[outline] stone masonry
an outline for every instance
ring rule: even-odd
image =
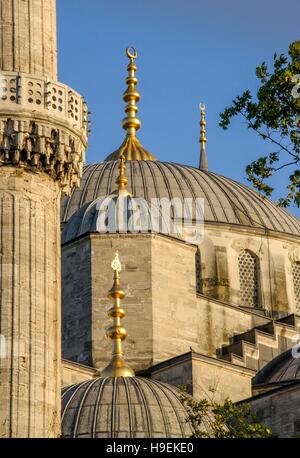
[[[1,287],[0,306],[0,334],[2,345],[0,361],[0,437],[55,437],[60,436],[61,372],[61,294],[60,237],[60,201],[62,193],[69,194],[73,186],[79,185],[87,143],[88,122],[86,105],[83,99],[76,91],[57,81],[56,14],[56,0],[0,0],[0,7],[0,250]]]

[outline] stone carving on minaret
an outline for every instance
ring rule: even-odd
[[[47,5],[41,1],[35,2],[31,0],[27,2],[18,1],[18,9],[12,0],[0,0],[0,10],[2,14],[0,25],[0,40],[2,44],[3,54],[0,59],[0,165],[10,165],[45,172],[60,183],[63,193],[69,194],[73,186],[79,186],[87,146],[88,128],[88,109],[83,97],[68,86],[57,81],[55,0],[48,0]],[[22,51],[17,47],[23,42]],[[34,30],[35,36],[33,41],[32,34]]]
[[[25,92],[24,89],[12,100],[6,96],[7,92],[3,92],[0,102],[0,165],[18,164],[22,167],[33,168],[45,172],[55,179],[60,181],[63,192],[68,194],[72,186],[79,186],[87,144],[88,116],[87,107],[82,97],[72,95],[68,103],[65,96],[58,97],[57,106],[54,99],[51,107],[47,101],[47,95],[34,101],[39,103],[39,107],[33,110],[34,104]],[[66,94],[70,92],[69,88],[60,84],[61,89],[57,92]],[[26,81],[28,77],[19,75],[17,79]],[[8,76],[2,71],[2,82]],[[57,85],[51,84],[52,90]],[[52,99],[57,98],[52,95]],[[44,87],[47,84],[45,80]],[[58,107],[59,111],[55,113]]]

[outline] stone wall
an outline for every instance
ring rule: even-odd
[[[111,345],[105,336],[105,332],[111,321],[107,316],[107,311],[113,303],[106,296],[113,283],[113,273],[111,265],[116,250],[118,249],[122,265],[121,280],[121,286],[127,295],[121,303],[127,315],[121,322],[127,330],[128,334],[125,344],[125,351],[126,359],[134,369],[148,367],[152,364],[153,356],[153,324],[152,291],[151,252],[152,237],[147,235],[142,236],[121,235],[101,236],[93,233],[91,240],[92,258],[92,351],[94,367],[103,368],[111,358]]]
[[[224,402],[226,398],[230,398],[233,402],[248,398],[251,394],[251,380],[256,372],[241,367],[193,352],[191,352],[164,362],[150,369],[151,377],[158,380],[177,386],[183,385],[189,393],[197,399],[212,399],[217,402]]]
[[[121,274],[121,284],[126,293],[123,305],[127,313],[123,323],[129,333],[125,349],[126,358],[136,371],[144,371],[153,366],[186,353],[191,349],[202,356],[190,363],[181,364],[180,369],[166,371],[167,382],[177,385],[183,383],[191,387],[193,394],[207,392],[209,387],[216,387],[218,400],[223,400],[228,396],[237,401],[251,395],[251,378],[256,371],[289,345],[289,338],[296,333],[296,327],[283,323],[274,324],[277,332],[261,331],[255,342],[243,343],[244,354],[221,359],[216,358],[217,350],[231,343],[233,336],[240,335],[258,326],[272,325],[271,319],[263,314],[260,309],[240,307],[234,302],[239,296],[239,285],[237,257],[240,249],[249,249],[260,257],[262,298],[272,300],[272,308],[287,313],[293,310],[286,300],[285,289],[288,285],[289,275],[287,270],[287,283],[281,278],[290,259],[291,248],[286,246],[284,241],[278,239],[268,240],[235,233],[211,232],[207,231],[203,246],[200,245],[201,256],[200,260],[201,268],[215,276],[220,282],[207,283],[214,296],[221,296],[223,300],[196,293],[196,257],[197,247],[167,236],[144,234],[107,235],[92,233],[65,244],[63,248],[64,305],[69,315],[65,322],[68,337],[64,336],[64,348],[68,348],[68,353],[64,353],[64,357],[87,363],[101,369],[109,361],[111,353],[110,345],[105,338],[105,330],[110,323],[106,313],[111,304],[106,295],[112,284],[111,264],[115,251],[119,250],[123,270]],[[282,291],[277,299],[269,294],[270,284],[275,285],[275,280]],[[83,353],[86,361],[79,359]],[[273,272],[270,278],[268,268]],[[89,312],[89,320],[84,319]]]
[[[93,379],[94,377],[98,375],[98,371],[96,369],[88,367],[84,365],[72,362],[73,361],[62,360],[62,387],[66,387],[71,385],[80,383],[89,380]]]
[[[1,282],[0,315],[0,332],[5,340],[5,354],[1,353],[0,364],[0,437],[54,437],[58,435],[60,426],[61,349],[60,242],[59,226],[60,192],[59,185],[46,174],[38,173],[34,174],[21,169],[2,166],[0,170],[0,274]]]
[[[127,314],[124,324],[129,333],[126,345],[126,355],[136,370],[141,370],[172,357],[189,351],[190,347],[195,351],[210,356],[216,356],[216,350],[223,345],[228,345],[231,337],[249,330],[254,327],[267,323],[271,320],[253,310],[249,310],[201,295],[197,297],[196,290],[196,268],[195,263],[196,247],[168,237],[159,235],[102,235],[94,233],[78,239],[63,246],[63,310],[64,332],[63,339],[64,357],[98,367],[103,367],[110,358],[110,346],[105,337],[105,330],[109,323],[106,312],[110,305],[107,295],[112,283],[111,261],[114,257],[115,249],[119,250],[123,268],[121,281],[126,293],[124,304]]]
[[[155,364],[171,357],[188,351],[191,346],[197,351],[200,351],[201,345],[199,340],[198,327],[199,317],[197,307],[195,262],[196,250],[195,246],[186,244],[168,237],[164,237],[156,236],[152,241],[151,253],[152,289],[153,331],[153,363]]]
[[[294,382],[296,383],[266,393],[247,400],[251,402],[252,407],[258,416],[260,421],[270,426],[274,434],[283,438],[296,437],[300,438],[300,383]]]
[[[196,314],[196,301],[195,266],[194,259],[196,248],[163,236],[137,235],[108,235],[92,234],[63,246],[63,353],[65,358],[102,368],[110,360],[111,347],[105,336],[105,330],[110,322],[106,313],[111,304],[107,297],[107,293],[112,284],[112,273],[111,264],[115,251],[119,250],[123,270],[121,274],[121,284],[127,295],[122,304],[128,314],[123,323],[129,333],[126,342],[126,358],[136,370],[146,369],[155,362],[160,362],[167,358],[188,351],[190,344],[198,348],[197,326],[191,326],[191,316]]]
[[[2,51],[0,58],[0,70],[28,73],[38,76],[48,77],[53,80],[57,79],[56,19],[56,0],[0,0],[1,19],[0,24],[0,46]]]
[[[62,350],[64,358],[91,366],[92,364],[92,310],[91,247],[89,238],[85,238],[69,245],[67,250],[62,250],[62,319]]]
[[[240,287],[238,261],[238,256],[241,250],[248,250],[257,257],[259,269],[258,273],[259,279],[259,296],[260,308],[275,316],[293,313],[299,313],[295,306],[295,299],[291,269],[291,262],[300,261],[300,250],[299,241],[297,237],[286,234],[267,233],[263,231],[238,227],[226,228],[221,225],[217,228],[206,223],[204,240],[199,246],[201,258],[200,280],[202,293],[233,305],[240,306]]]
[[[231,336],[244,332],[256,326],[267,323],[269,320],[262,316],[253,312],[215,300],[200,295],[197,299],[197,319],[196,323],[198,330],[198,337],[199,341],[198,346],[201,352],[207,355],[215,355],[217,349],[223,345],[227,345]]]

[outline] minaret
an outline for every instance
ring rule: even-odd
[[[0,437],[55,437],[60,435],[61,333],[60,224],[60,200],[62,192],[68,194],[73,186],[79,185],[87,142],[87,107],[82,97],[72,89],[57,81],[56,32],[56,0],[0,0],[0,256],[0,340],[5,342],[5,353],[0,351]]]
[[[205,130],[206,125],[205,114],[205,108],[206,110],[205,104],[201,103],[200,102],[199,107],[201,116],[200,127],[201,127],[200,134],[200,146],[201,144],[200,154],[199,169],[207,171],[208,169],[208,164],[206,150],[206,144],[207,140],[205,136],[206,132],[206,128]]]

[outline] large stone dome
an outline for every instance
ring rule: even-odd
[[[167,223],[159,207],[156,208],[157,222],[158,224],[154,224],[153,212],[153,208],[146,200],[139,198],[135,198],[130,195],[112,195],[104,197],[100,197],[91,202],[84,205],[74,213],[64,228],[62,235],[62,243],[66,243],[84,234],[92,232],[107,233],[128,233],[126,232],[137,233],[158,232],[163,225],[167,228]],[[174,230],[171,233],[175,235]]]
[[[206,223],[218,223],[266,229],[300,236],[300,221],[296,218],[247,186],[215,173],[188,166],[172,163],[156,161],[136,160],[126,161],[126,175],[128,179],[127,188],[133,195],[144,198],[148,201],[153,198],[204,198],[204,215]],[[62,200],[62,222],[66,223],[78,209],[99,197],[107,196],[114,193],[117,187],[115,183],[118,173],[118,161],[109,161],[85,166],[80,188],[74,190],[71,196]]]
[[[170,385],[149,379],[137,377],[108,377],[91,380],[63,389],[62,400],[62,435],[67,438],[106,438],[110,437],[147,438],[151,437],[184,438],[192,437],[192,430],[190,425],[187,421],[187,412],[181,403],[178,390]]]

